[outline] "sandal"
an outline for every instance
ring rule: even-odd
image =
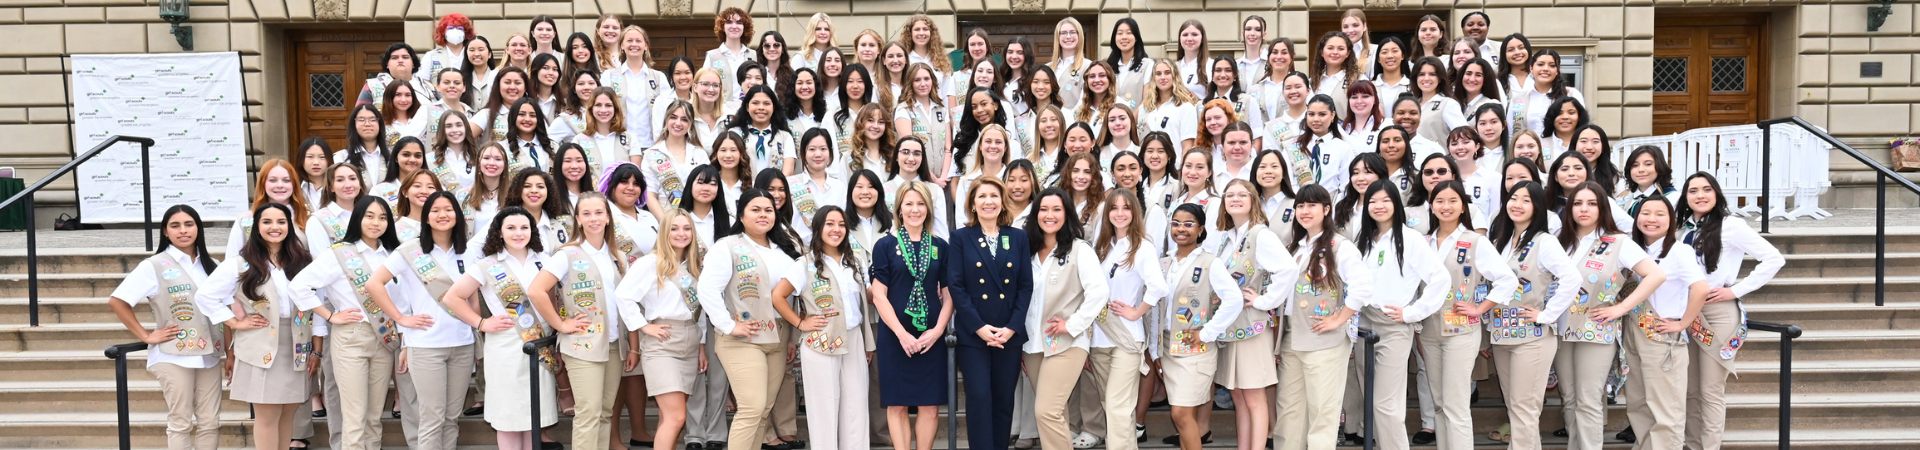
[[[311,444],[308,439],[291,439],[289,443],[298,443],[302,446],[296,447],[289,445],[289,450],[305,450],[309,448]]]
[[[1508,423],[1489,433],[1489,438],[1494,441],[1501,443],[1510,443],[1511,431],[1511,424]]]

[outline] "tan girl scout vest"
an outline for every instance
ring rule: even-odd
[[[478,261],[480,273],[484,274],[482,278],[490,289],[494,291],[502,306],[503,311],[494,311],[492,315],[506,314],[513,319],[516,332],[525,343],[545,337],[545,330],[527,296],[523,286],[516,276],[503,262],[507,255],[503,253],[498,255],[483,257]],[[550,347],[541,347],[538,358],[549,371],[553,370],[555,360]]]
[[[269,282],[260,287],[263,301],[249,300],[243,292],[236,292],[234,300],[245,306],[245,311],[250,314],[257,314],[267,318],[267,327],[250,330],[242,330],[235,333],[234,358],[262,369],[270,369],[277,357],[278,341],[280,330],[280,312],[283,301],[275,287]],[[296,370],[305,370],[313,355],[312,330],[312,312],[300,311],[295,308],[292,319],[292,338],[294,353],[293,365]],[[249,268],[248,262],[240,261],[242,273]]]
[[[1308,184],[1314,184],[1306,180],[1318,180],[1315,171],[1318,163],[1308,152],[1306,148],[1298,144],[1298,138],[1302,130],[1298,124],[1290,121],[1283,114],[1278,120],[1269,123],[1267,129],[1268,139],[1273,139],[1281,144],[1277,147],[1282,149],[1284,159],[1296,188]]]
[[[645,153],[642,169],[653,175],[660,182],[659,191],[666,196],[669,206],[676,207],[680,205],[684,184],[669,154],[664,151],[650,150]],[[690,142],[687,146],[688,151],[697,148]]]
[[[601,276],[598,265],[582,247],[576,245],[563,248],[561,259],[567,264],[569,279],[561,280],[557,287],[563,296],[556,304],[560,318],[570,318],[577,314],[586,316],[591,323],[577,333],[560,335],[557,342],[562,354],[593,362],[604,362],[608,360],[609,348],[612,344],[608,341],[604,299],[608,299],[606,284]]]
[[[1447,287],[1448,291],[1439,312],[1423,321],[1422,333],[1438,333],[1442,336],[1455,336],[1480,332],[1482,321],[1480,316],[1456,314],[1452,305],[1459,301],[1469,301],[1477,305],[1489,298],[1489,283],[1477,268],[1476,248],[1490,245],[1482,235],[1469,231],[1463,234],[1464,239],[1457,241],[1453,248],[1439,249],[1444,268],[1451,277],[1453,284]]]
[[[790,188],[797,218],[804,221],[810,222],[820,204],[808,182],[801,182]],[[799,176],[811,178],[804,170]]]
[[[1489,326],[1493,344],[1504,345],[1515,345],[1528,343],[1548,335],[1547,327],[1537,324],[1534,320],[1520,317],[1521,306],[1544,311],[1547,298],[1551,291],[1558,288],[1558,284],[1540,263],[1541,258],[1535,245],[1544,239],[1556,239],[1547,233],[1539,233],[1534,239],[1511,251],[1507,263],[1514,271],[1518,279],[1518,290],[1509,304],[1497,306],[1488,313]]]
[[[334,255],[360,303],[364,315],[372,324],[382,343],[388,351],[397,350],[399,345],[398,329],[374,302],[366,287],[372,272],[372,268],[362,255],[357,251],[354,243],[343,242],[334,244],[332,248]]]
[[[1202,250],[1195,249],[1196,254],[1190,265],[1172,266],[1176,261],[1174,257],[1162,258],[1162,264],[1169,273],[1179,273],[1180,277],[1170,290],[1171,304],[1166,306],[1173,308],[1173,318],[1165,327],[1169,333],[1163,341],[1165,353],[1171,355],[1196,355],[1211,352],[1215,347],[1206,341],[1198,346],[1189,346],[1184,341],[1188,336],[1199,332],[1217,313],[1223,300],[1214,295],[1211,279],[1204,270],[1211,265],[1215,256]]]
[[[728,260],[733,272],[723,292],[730,313],[738,326],[750,326],[761,331],[744,340],[752,344],[779,344],[781,340],[777,328],[777,313],[772,305],[770,280],[766,265],[754,249],[754,245],[743,236],[735,235],[716,243],[716,247],[727,249],[730,255]],[[741,338],[728,336],[733,340]]]
[[[390,73],[382,72],[368,79],[365,84],[371,95],[372,103],[377,112],[384,114],[384,95],[387,84],[391,83],[394,79]],[[416,102],[422,99],[424,99],[425,95],[416,95]]]
[[[1417,136],[1426,138],[1435,142],[1447,142],[1447,138],[1450,131],[1445,122],[1442,109],[1444,106],[1443,95],[1435,95],[1432,99],[1421,104],[1421,120],[1415,132]]]
[[[586,157],[589,170],[588,176],[598,173],[606,166],[602,161],[612,161],[625,160],[625,156],[630,152],[631,145],[629,135],[622,133],[614,133],[620,148],[616,149],[598,149],[598,140],[592,137],[585,127],[583,118],[581,123],[577,124],[582,131],[571,140],[581,146]]]
[[[1230,274],[1239,284],[1239,288],[1251,289],[1260,294],[1264,294],[1272,283],[1265,271],[1258,268],[1256,259],[1258,235],[1267,229],[1265,225],[1251,224],[1240,238],[1237,248],[1233,248],[1231,254],[1225,264]],[[1232,342],[1246,340],[1275,329],[1276,325],[1272,312],[1250,308],[1244,308],[1241,313],[1221,336],[1219,341]],[[1224,242],[1218,254],[1227,254],[1229,242]],[[1236,301],[1241,299],[1230,299]]]
[[[1070,247],[1067,257],[1061,258],[1047,257],[1041,262],[1043,272],[1046,276],[1043,298],[1043,320],[1060,319],[1065,320],[1077,311],[1086,299],[1078,271],[1079,247]],[[1074,337],[1066,334],[1057,336],[1047,334],[1044,329],[1036,332],[1042,340],[1045,356],[1052,356],[1073,348]],[[1075,245],[1078,241],[1055,244],[1058,245]]]
[[[1617,303],[1623,282],[1619,260],[1619,248],[1630,245],[1637,245],[1626,239],[1624,235],[1609,235],[1600,237],[1593,242],[1589,250],[1574,260],[1579,266],[1580,279],[1574,305],[1570,307],[1558,331],[1563,341],[1609,344],[1617,343],[1621,332],[1621,321],[1617,320],[1601,323],[1594,322],[1586,316],[1592,309],[1610,307]]]
[[[1316,333],[1311,329],[1316,319],[1334,316],[1342,311],[1346,294],[1344,281],[1340,280],[1337,273],[1327,273],[1326,288],[1315,285],[1309,277],[1309,271],[1303,267],[1296,282],[1293,310],[1287,315],[1288,325],[1294,330],[1289,334],[1291,350],[1305,352],[1321,350],[1350,344],[1358,330],[1355,319],[1349,318],[1346,332]],[[1336,236],[1329,250],[1322,250],[1321,260],[1334,257],[1331,250],[1343,245],[1352,245],[1349,241]]]
[[[802,298],[806,316],[824,316],[828,322],[821,330],[803,333],[800,338],[805,345],[823,354],[832,355],[846,355],[845,340],[847,327],[846,318],[842,312],[848,308],[857,308],[863,302],[857,298],[844,298],[837,282],[830,272],[820,271],[807,257],[795,263],[805,265],[806,286],[795,289]],[[860,259],[856,253],[854,274],[858,285]]]
[[[163,329],[170,325],[179,325],[181,330],[172,341],[154,346],[154,350],[174,355],[189,356],[199,356],[211,354],[220,347],[222,336],[220,327],[214,326],[205,315],[200,313],[194,300],[196,287],[192,278],[185,270],[194,270],[181,265],[163,252],[148,258],[155,271],[158,282],[158,294],[149,299],[155,319],[155,329]]]
[[[1095,325],[1108,336],[1110,341],[1114,343],[1115,347],[1130,353],[1139,353],[1145,350],[1145,342],[1133,339],[1131,331],[1126,327],[1124,318],[1117,317],[1111,312],[1111,308],[1101,308],[1100,312],[1096,318]],[[1120,264],[1113,267],[1107,268],[1109,272],[1109,279],[1121,269]],[[1150,313],[1142,318],[1142,324],[1145,325],[1147,318],[1152,316]]]
[[[455,170],[471,170],[464,168],[457,169],[445,163],[445,161],[439,161],[427,164],[427,169],[444,185],[444,190],[462,194],[462,198],[470,189],[465,184],[461,183],[459,174]]]

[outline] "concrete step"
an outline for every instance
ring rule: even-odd
[[[51,411],[81,413],[117,413],[115,381],[109,380],[0,382],[0,398],[6,398],[9,406],[17,411]],[[129,382],[129,411],[161,412],[167,410],[158,381],[142,380]],[[223,387],[221,410],[246,411],[249,406],[246,402],[231,400]],[[145,371],[133,367],[133,371]]]
[[[1794,361],[1849,360],[1899,360],[1913,358],[1913,349],[1920,348],[1920,330],[1808,330],[1799,338],[1794,341]],[[1750,331],[1745,344],[1740,348],[1739,359],[1749,361],[1778,361],[1781,340],[1778,334],[1768,332]]]
[[[36,260],[40,274],[70,273],[113,272],[124,273],[133,269],[154,253],[137,247],[129,248],[51,248],[43,247],[37,250]],[[23,274],[27,272],[28,262],[24,248],[0,251],[0,273],[14,273]],[[222,260],[224,252],[219,249],[209,249],[216,260]]]
[[[1870,250],[1866,252],[1834,253],[1798,253],[1784,254],[1786,263],[1775,276],[1779,277],[1870,277],[1874,275],[1876,267],[1876,255]],[[1889,252],[1886,256],[1886,269],[1888,275],[1920,273],[1920,253],[1907,252],[1903,253]],[[1751,269],[1757,265],[1759,261],[1749,258],[1743,261],[1741,273],[1750,273]]]
[[[1805,330],[1907,330],[1920,329],[1920,302],[1890,302],[1883,306],[1875,306],[1871,303],[1810,303],[1806,304],[1749,302],[1745,304],[1749,319],[1754,320],[1799,325]]]
[[[116,323],[69,323],[51,324],[43,322],[41,327],[30,327],[23,324],[12,324],[0,325],[0,352],[15,351],[102,351],[109,346],[134,342],[135,338],[124,326]],[[149,331],[155,327],[152,323],[142,323]]]
[[[0,382],[32,382],[56,380],[115,380],[114,361],[104,358],[104,347],[91,350],[49,351],[18,351],[0,352],[0,366],[7,370],[0,370]],[[138,352],[127,356],[128,374],[130,381],[150,381],[154,378],[144,370],[146,358],[145,352]]]
[[[1796,360],[1793,365],[1793,391],[1797,394],[1831,394],[1880,393],[1904,395],[1920,393],[1920,360],[1848,360],[1808,361]],[[1778,360],[1766,361],[1749,360],[1750,355],[1743,353],[1742,360],[1735,363],[1736,376],[1728,381],[1728,393],[1771,395],[1777,400],[1779,389],[1780,373]]]
[[[82,273],[39,274],[39,294],[42,298],[55,297],[76,297],[105,299],[123,281],[125,272],[80,272]],[[29,296],[29,276],[23,272],[0,273],[0,298],[25,298]]]
[[[1876,238],[1870,222],[1866,227],[1809,227],[1797,228],[1775,227],[1772,234],[1762,235],[1785,254],[1850,253],[1871,253],[1875,251]],[[1911,226],[1917,224],[1889,224],[1885,251],[1907,253],[1920,252],[1920,227]],[[1750,222],[1757,231],[1761,227],[1756,223]]]
[[[119,319],[113,313],[106,297],[51,297],[43,295],[39,301],[40,320],[42,324],[119,323]],[[0,325],[24,325],[30,323],[32,308],[29,299],[22,297],[16,298],[0,298]],[[152,318],[151,307],[143,302],[134,308],[135,317],[148,321]]]
[[[1742,300],[1749,303],[1798,304],[1862,303],[1870,305],[1874,302],[1876,290],[1875,278],[1871,275],[1862,277],[1776,277],[1764,287],[1750,294]],[[1890,273],[1886,278],[1885,292],[1887,301],[1920,298],[1920,276],[1914,276],[1910,273],[1897,276]]]

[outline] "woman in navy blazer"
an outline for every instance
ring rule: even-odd
[[[966,227],[954,231],[950,242],[956,258],[948,266],[948,288],[954,301],[956,330],[959,342],[955,357],[964,380],[968,418],[968,437],[974,449],[1006,450],[1009,446],[1015,392],[1023,356],[1021,349],[1027,335],[1024,324],[1028,302],[1033,290],[1026,232],[1010,226],[1014,214],[1004,208],[1005,185],[993,175],[973,180],[964,203],[971,218]]]

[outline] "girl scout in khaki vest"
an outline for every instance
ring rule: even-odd
[[[800,253],[784,233],[776,233],[777,207],[766,190],[746,189],[739,200],[739,218],[707,253],[701,265],[708,268],[699,276],[697,293],[702,309],[717,335],[713,339],[738,407],[728,433],[728,450],[753,450],[760,444],[779,444],[761,437],[769,419],[774,397],[785,374],[787,351],[772,303],[786,300],[770,297],[776,280],[772,274],[783,273]]]
[[[545,264],[542,245],[531,214],[521,207],[505,207],[495,216],[485,232],[477,234],[482,245],[473,251],[475,267],[463,274],[440,300],[453,316],[463,323],[484,332],[483,373],[490,388],[485,391],[485,420],[496,432],[497,444],[504,450],[528,450],[532,436],[529,397],[529,356],[522,352],[522,343],[543,337],[547,331],[538,318],[522,280],[533,280]],[[540,420],[542,428],[557,423],[558,411],[555,392],[551,352],[543,352],[537,357],[545,364],[540,375]],[[480,293],[479,302],[472,299],[476,292]]]
[[[632,339],[632,333],[620,325],[621,311],[632,304],[613,300],[612,291],[627,270],[627,256],[613,247],[617,238],[608,200],[601,193],[588,191],[580,194],[569,235],[573,238],[552,253],[542,271],[535,276],[527,293],[540,315],[560,336],[555,346],[567,368],[565,372],[574,390],[576,416],[573,422],[573,442],[575,446],[596,449],[608,447],[610,418],[621,374],[639,363],[639,356],[633,352],[619,353],[621,338]],[[562,296],[555,300],[549,292],[557,292]]]
[[[111,294],[109,306],[134,337],[150,345],[145,368],[160,382],[167,407],[167,441],[171,449],[211,450],[217,447],[222,368],[217,366],[225,344],[223,326],[208,319],[195,301],[196,288],[205,284],[207,275],[218,265],[208,252],[199,215],[190,205],[174,205],[163,214],[164,234],[169,244],[138,265]],[[150,332],[136,316],[133,308],[143,301],[151,302],[155,328]]]
[[[1198,419],[1202,406],[1210,403],[1220,354],[1218,341],[1244,311],[1244,297],[1234,290],[1238,285],[1219,258],[1201,248],[1206,236],[1205,208],[1197,204],[1180,204],[1174,211],[1168,231],[1175,250],[1162,261],[1168,281],[1170,302],[1160,312],[1161,368],[1174,423],[1179,433],[1181,450],[1199,450],[1204,433]]]
[[[377,307],[402,328],[404,349],[396,365],[413,379],[416,403],[402,406],[418,423],[417,445],[422,449],[453,449],[458,437],[458,420],[473,375],[472,368],[476,359],[473,331],[441,306],[439,301],[467,271],[476,267],[466,255],[466,222],[456,194],[439,190],[430,195],[419,206],[426,230],[416,238],[405,240],[375,269],[367,288]]]
[[[294,306],[288,277],[302,272],[312,261],[303,244],[294,238],[290,207],[272,202],[255,209],[252,217],[255,224],[244,251],[208,276],[205,283],[195,290],[195,301],[209,322],[223,322],[235,332],[227,351],[227,363],[233,377],[230,383],[232,399],[252,403],[255,416],[254,441],[258,450],[275,450],[288,446],[294,414],[307,414],[303,408],[309,399],[307,378],[319,367],[313,332],[325,327],[312,322],[313,315]],[[351,310],[334,316],[327,307],[315,308],[321,315],[335,317],[344,324],[359,320],[360,314]],[[241,313],[232,309],[235,304],[241,305]]]
[[[1240,301],[1251,307],[1242,311],[1220,338],[1225,353],[1220,356],[1216,382],[1232,391],[1240,439],[1244,442],[1257,442],[1269,433],[1271,407],[1265,389],[1279,382],[1277,367],[1272,363],[1279,330],[1271,310],[1281,306],[1289,290],[1271,288],[1273,280],[1286,280],[1296,275],[1299,267],[1277,234],[1269,229],[1257,186],[1246,179],[1233,179],[1221,192],[1222,214],[1215,222],[1216,229],[1223,230],[1210,244],[1215,255],[1222,260],[1240,293],[1227,300]]]
[[[1604,391],[1620,339],[1623,317],[1628,310],[1609,307],[1615,304],[1638,304],[1665,282],[1666,276],[1656,261],[1648,258],[1643,247],[1627,243],[1629,236],[1615,227],[1611,202],[1601,185],[1584,181],[1568,194],[1568,204],[1561,214],[1560,242],[1579,267],[1578,282],[1566,284],[1577,287],[1575,302],[1559,320],[1560,345],[1553,363],[1561,381],[1559,389],[1568,430],[1570,449],[1597,450],[1603,444],[1606,419]],[[1637,274],[1642,281],[1624,297],[1620,296],[1631,274]]]
[[[1636,244],[1643,245],[1650,257],[1657,260],[1668,279],[1642,304],[1622,303],[1612,308],[1631,311],[1621,314],[1626,323],[1623,340],[1628,365],[1636,369],[1626,381],[1625,392],[1629,421],[1636,433],[1636,443],[1651,449],[1678,449],[1683,448],[1688,374],[1692,363],[1685,331],[1699,316],[1710,288],[1704,270],[1691,246],[1677,242],[1678,217],[1664,196],[1654,195],[1632,206],[1637,216],[1633,236]]]
[[[774,290],[775,299],[799,294],[804,310],[798,311],[788,302],[773,302],[783,319],[798,329],[803,345],[799,356],[803,376],[815,381],[804,384],[806,398],[818,400],[809,411],[809,430],[814,448],[824,450],[869,449],[867,357],[873,346],[871,321],[864,318],[861,305],[865,303],[865,254],[853,246],[847,238],[847,214],[837,206],[825,205],[818,210],[809,227],[813,232],[809,253],[787,270]]]
[[[1026,368],[1033,378],[1037,395],[1035,407],[1042,449],[1071,449],[1071,435],[1066,423],[1066,404],[1086,361],[1091,341],[1089,329],[1104,307],[1109,296],[1104,274],[1093,249],[1079,236],[1084,228],[1078,221],[1079,213],[1069,210],[1071,203],[1066,192],[1058,188],[1047,188],[1038,195],[1026,223],[1032,253],[1035,283],[1045,287],[1036,291],[1024,322],[1035,336],[1024,344]]]
[[[1109,450],[1136,449],[1134,434],[1145,423],[1135,413],[1141,394],[1142,375],[1150,369],[1147,361],[1149,337],[1145,321],[1151,309],[1167,297],[1167,286],[1156,257],[1161,253],[1147,235],[1145,207],[1133,189],[1116,189],[1108,191],[1102,204],[1095,248],[1096,254],[1103,255],[1101,264],[1111,293],[1109,305],[1096,320],[1093,328],[1091,357],[1094,375],[1102,381],[1107,430],[1105,441]]]
[[[1688,206],[1683,214],[1681,242],[1691,244],[1708,274],[1709,292],[1699,320],[1688,331],[1696,346],[1690,348],[1694,371],[1689,377],[1687,442],[1689,447],[1710,450],[1720,449],[1726,421],[1725,395],[1727,378],[1733,374],[1733,361],[1746,338],[1746,311],[1739,299],[1766,285],[1784,265],[1784,258],[1777,249],[1742,220],[1729,220],[1729,204],[1716,178],[1704,171],[1690,176],[1682,186],[1684,203]],[[1750,256],[1759,262],[1743,279],[1739,274],[1743,260]]]
[[[1540,448],[1539,418],[1550,365],[1558,347],[1553,337],[1555,325],[1575,300],[1577,289],[1559,288],[1581,278],[1578,268],[1555,238],[1547,232],[1547,195],[1537,182],[1523,181],[1513,185],[1501,211],[1491,228],[1490,241],[1501,249],[1507,263],[1519,279],[1514,299],[1489,312],[1493,357],[1508,407],[1508,418],[1511,424],[1511,448],[1515,450],[1536,450]]]
[[[696,388],[696,377],[710,366],[704,348],[706,325],[700,316],[701,308],[694,295],[694,280],[702,271],[700,255],[703,251],[690,213],[678,208],[665,209],[665,232],[651,253],[635,262],[629,275],[623,278],[615,293],[622,301],[636,302],[635,307],[621,309],[626,315],[621,319],[629,328],[641,332],[633,348],[640,353],[646,385],[660,409],[655,435],[655,450],[679,449],[677,440],[688,419],[688,399]]]
[[[400,343],[397,327],[374,302],[367,288],[375,266],[384,261],[399,242],[391,211],[383,198],[362,196],[357,199],[343,238],[329,248],[315,251],[314,265],[290,279],[291,301],[301,310],[329,307],[342,312],[358,312],[359,319],[330,327],[329,338],[335,383],[340,391],[343,448],[352,450],[377,449],[381,445],[382,425],[380,418],[394,373],[394,359]]]
[[[1436,444],[1449,450],[1472,448],[1474,435],[1470,405],[1475,362],[1482,345],[1482,315],[1496,305],[1508,302],[1517,287],[1517,279],[1499,251],[1485,236],[1475,232],[1477,224],[1473,220],[1471,197],[1462,183],[1455,179],[1436,184],[1429,201],[1429,238],[1449,278],[1449,284],[1441,288],[1446,296],[1440,310],[1423,321],[1419,337],[1437,411],[1435,419]]]
[[[1323,186],[1315,184],[1303,187],[1296,201],[1293,237],[1286,245],[1299,266],[1298,275],[1279,279],[1292,281],[1292,299],[1285,304],[1287,332],[1280,345],[1283,371],[1279,391],[1281,440],[1276,442],[1276,449],[1332,448],[1337,438],[1342,394],[1357,328],[1354,317],[1363,306],[1371,302],[1373,288],[1372,275],[1352,243],[1338,234],[1332,215],[1332,197]]]

